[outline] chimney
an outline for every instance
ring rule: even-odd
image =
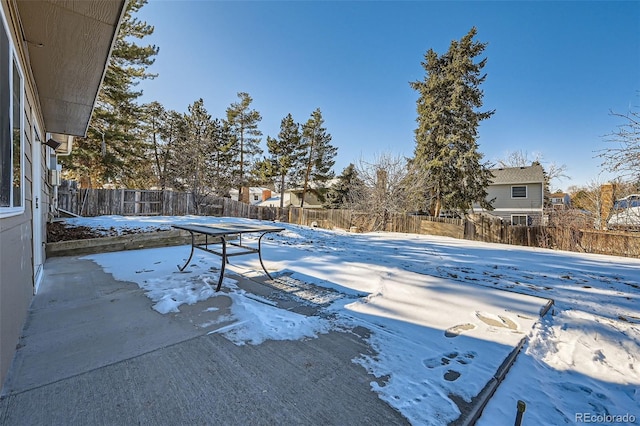
[[[264,189],[262,192],[262,200],[263,202],[271,198],[272,194],[271,190],[267,189]]]
[[[600,229],[606,229],[608,220],[612,209],[614,204],[614,185],[611,183],[606,183],[601,186],[601,196],[600,217],[601,223]]]
[[[250,202],[250,188],[248,187],[242,187],[242,192],[240,201],[244,203],[249,204]]]

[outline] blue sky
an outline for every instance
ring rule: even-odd
[[[623,122],[610,115],[610,111],[625,113],[640,104],[640,2],[554,1],[529,2],[343,1],[235,2],[150,0],[137,16],[155,27],[155,33],[144,41],[161,47],[151,71],[160,74],[155,80],[142,82],[143,102],[158,101],[167,108],[186,113],[188,105],[201,98],[212,117],[224,118],[226,108],[237,99],[237,92],[248,92],[254,100],[252,106],[261,113],[263,138],[277,136],[281,119],[290,112],[296,121],[305,122],[317,107],[322,111],[326,127],[339,151],[334,169],[338,175],[350,162],[369,161],[384,153],[408,156],[413,155],[417,94],[408,83],[426,77],[421,63],[428,48],[444,54],[452,40],[463,37],[473,25],[479,30],[476,40],[489,43],[482,57],[487,57],[484,108],[497,110],[493,116],[480,125],[478,142],[485,159],[494,163],[512,150],[543,154],[543,162],[566,164],[570,179],[554,182],[552,190],[614,177],[602,171],[596,151],[607,146],[603,138]]]

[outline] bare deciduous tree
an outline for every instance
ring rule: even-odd
[[[500,167],[525,167],[537,162],[542,165],[546,175],[547,181],[547,185],[551,185],[551,181],[560,181],[571,178],[566,174],[567,164],[559,164],[553,161],[549,162],[544,161],[544,156],[538,152],[534,152],[530,154],[526,151],[520,150],[515,151],[507,151],[505,158],[497,160],[497,165]]]
[[[595,179],[590,181],[584,187],[571,187],[572,204],[574,208],[588,213],[592,219],[593,225],[596,229],[601,229],[606,226],[606,223],[612,213],[610,208],[613,204],[616,194],[615,192],[616,184],[606,183],[612,185],[612,192],[607,195],[603,189],[604,183]]]
[[[636,110],[624,114],[611,112],[611,115],[622,119],[623,123],[618,126],[617,130],[606,136],[606,141],[610,144],[608,148],[599,151],[598,157],[602,158],[603,161],[602,166],[614,173],[620,173],[622,177],[629,178],[636,181],[640,181],[640,112]]]
[[[387,153],[376,156],[371,163],[361,159],[356,166],[358,175],[364,184],[360,192],[353,194],[354,207],[358,210],[370,213],[374,218],[373,230],[384,230],[391,214],[406,212],[407,203],[406,190],[407,164],[404,158]]]

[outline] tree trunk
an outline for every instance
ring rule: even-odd
[[[241,123],[240,134],[240,169],[239,167],[240,174],[238,192],[238,201],[242,202],[242,191],[244,183],[244,137],[243,139],[244,133],[244,129]]]
[[[280,207],[282,210],[284,207],[284,201],[285,185],[284,187],[285,181],[285,175],[284,172],[281,176],[281,180]]]
[[[309,155],[308,159],[307,168],[305,175],[304,183],[303,188],[301,203],[300,207],[302,208],[304,204],[304,201],[308,186],[310,173],[311,173],[312,166],[313,150],[313,142],[315,141],[311,140]]]

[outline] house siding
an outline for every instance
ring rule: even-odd
[[[32,204],[34,197],[33,190],[33,167],[42,167],[42,164],[32,165],[32,134],[31,129],[34,124],[33,119],[32,108],[35,90],[30,75],[29,64],[25,62],[25,56],[20,43],[16,45],[15,40],[20,40],[15,3],[2,0],[0,11],[2,18],[2,31],[8,30],[11,45],[22,70],[24,84],[23,127],[23,144],[24,162],[22,166],[24,194],[24,210],[20,213],[0,219],[0,382],[4,382],[5,377],[13,358],[34,290]],[[40,193],[39,198],[44,199],[48,193]],[[42,188],[47,188],[43,183]]]
[[[538,211],[542,208],[543,202],[543,192],[541,184],[529,183],[530,184],[502,185],[495,185],[489,186],[487,190],[489,199],[495,198],[498,203],[502,208],[511,209],[537,209]],[[527,198],[511,198],[511,186],[527,186]]]
[[[1,31],[8,36],[9,56],[4,51],[7,43],[3,39],[3,56],[7,62],[15,58],[23,86],[21,95],[22,153],[21,171],[24,200],[21,206],[0,208],[0,381],[4,381],[15,352],[18,341],[39,276],[37,269],[45,262],[45,249],[46,227],[56,192],[50,181],[48,170],[49,158],[55,152],[42,143],[48,136],[44,118],[43,102],[56,106],[47,109],[48,124],[58,133],[63,132],[78,136],[84,132],[91,113],[86,107],[93,103],[110,54],[110,50],[126,5],[126,0],[108,0],[92,4],[86,14],[75,10],[65,15],[68,19],[64,25],[55,17],[49,18],[45,12],[73,7],[83,1],[70,2],[57,1],[40,5],[19,0],[0,0],[0,13]],[[54,43],[55,49],[31,63],[26,37],[29,24],[39,30],[44,25],[60,45]],[[93,27],[97,8],[106,13],[104,24],[110,29]],[[81,88],[68,83],[77,75],[78,68],[88,77]],[[92,48],[97,41],[101,47],[96,55],[86,55],[86,48]],[[81,32],[87,37],[81,48],[73,36]],[[5,107],[1,121],[3,126],[13,120],[7,118],[10,112]],[[36,87],[36,70],[44,85]],[[88,33],[76,29],[92,26]],[[63,65],[67,68],[57,69],[54,65]],[[41,97],[44,89],[49,95]],[[8,81],[3,80],[4,91]],[[3,79],[7,72],[3,66]],[[51,70],[57,70],[52,76]]]
[[[511,215],[527,215],[531,217],[533,222],[540,221],[542,216],[543,198],[543,185],[540,183],[520,183],[516,184],[512,184],[492,185],[487,188],[488,200],[495,199],[493,206],[500,206],[490,213],[501,218],[505,221],[511,223]],[[527,186],[527,198],[511,198],[511,186]]]
[[[306,192],[304,199],[304,208],[322,208],[322,203],[318,199],[316,195],[310,192]],[[296,206],[300,206],[302,199],[302,192],[290,191],[290,205]]]
[[[538,164],[532,164],[531,166],[494,169],[492,181],[487,188],[487,201],[491,202],[494,209],[489,213],[500,218],[505,222],[512,223],[512,216],[528,216],[527,224],[538,224],[544,221],[543,213],[544,201],[544,172],[542,166]],[[526,187],[526,197],[512,197],[512,187]],[[474,212],[478,213],[484,211],[477,202],[474,206]]]
[[[33,293],[32,240],[31,220],[25,214],[9,218],[1,219],[0,244],[0,379],[4,382],[7,371],[12,361]]]

